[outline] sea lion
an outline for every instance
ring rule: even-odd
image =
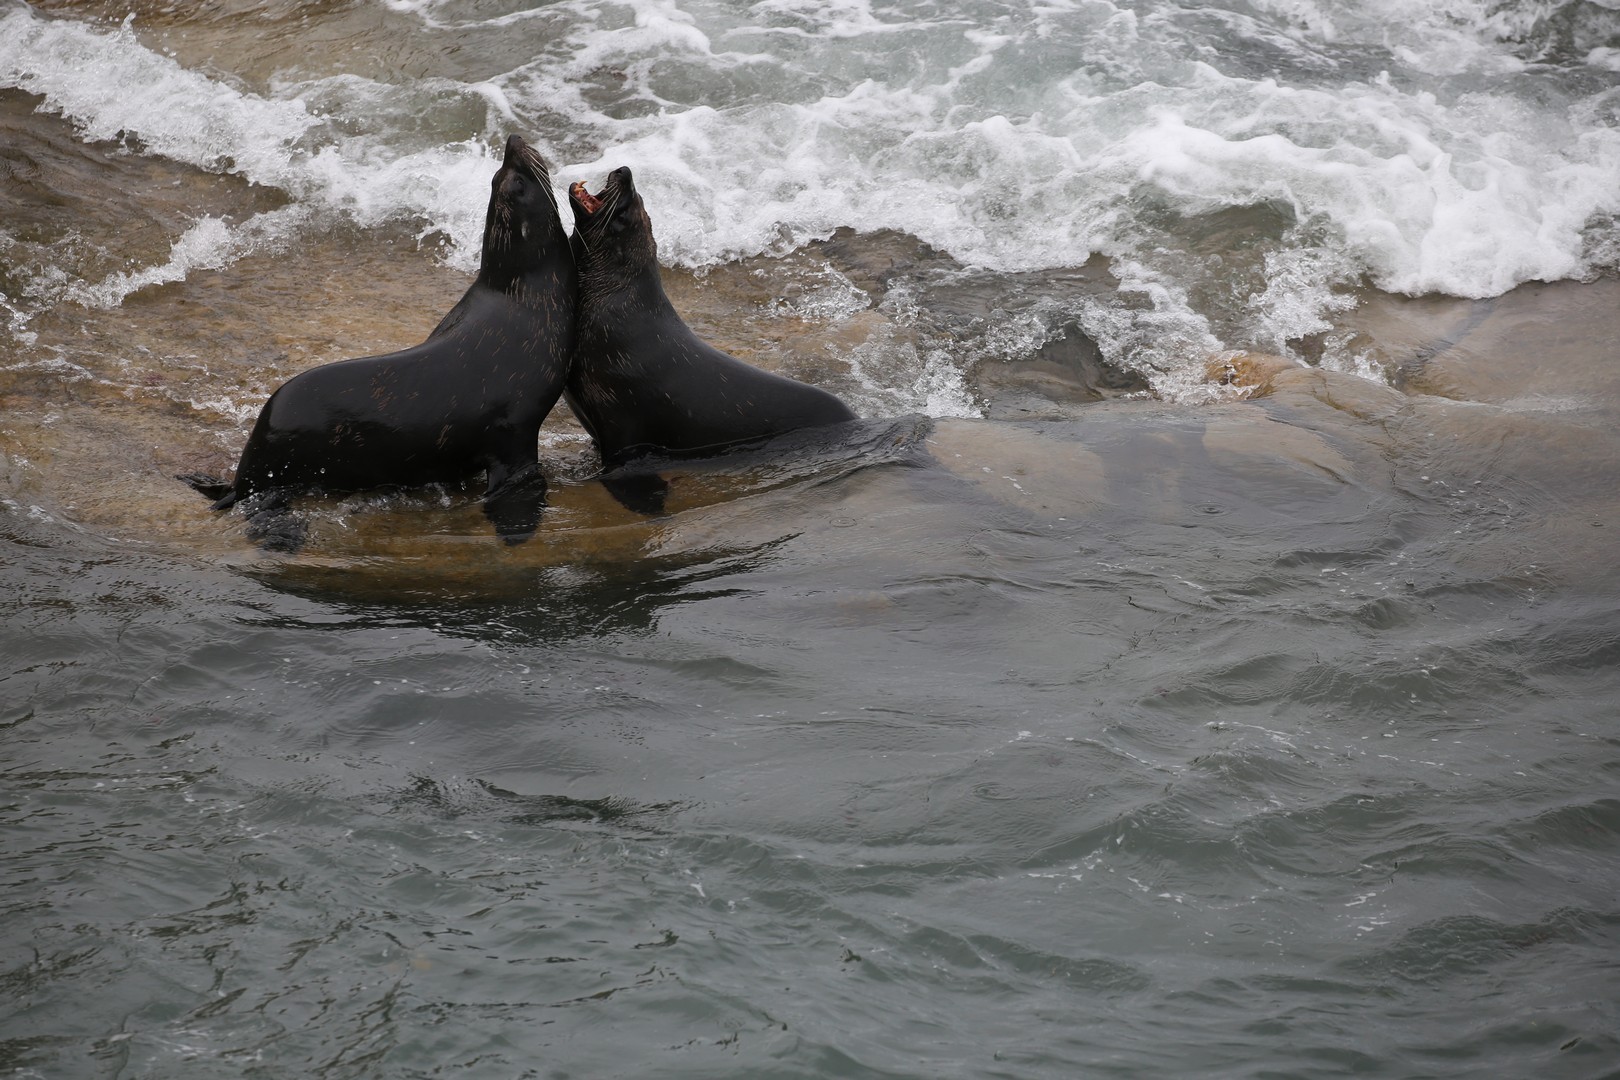
[[[838,424],[856,419],[849,407],[830,392],[749,365],[703,342],[680,318],[663,289],[650,219],[627,167],[612,171],[599,195],[590,195],[583,182],[570,185],[580,283],[575,352],[563,395],[596,444],[609,471],[645,454],[688,456],[706,453],[800,429]],[[645,511],[656,507],[645,492],[614,491],[626,504]]]
[[[179,478],[216,499],[216,511],[247,500],[250,535],[270,548],[296,549],[302,529],[287,526],[286,500],[311,491],[339,492],[464,480],[487,473],[484,510],[505,542],[518,543],[533,535],[544,503],[545,483],[537,465],[538,428],[561,394],[574,341],[577,271],[545,162],[515,133],[506,142],[503,164],[493,178],[478,275],[463,297],[421,344],[391,354],[340,361],[304,371],[279,387],[264,404],[229,484],[192,475]]]

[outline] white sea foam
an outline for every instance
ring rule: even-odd
[[[1205,351],[1239,346],[1284,351],[1286,342],[1321,331],[1361,280],[1398,293],[1492,297],[1524,281],[1584,276],[1620,253],[1620,85],[1600,86],[1620,65],[1603,20],[1620,30],[1617,0],[1588,5],[1581,20],[1551,18],[1568,3],[1501,4],[1490,0],[1257,0],[1243,13],[1097,0],[959,3],[760,0],[745,11],[709,0],[573,0],[521,11],[458,0],[377,0],[394,13],[417,17],[435,41],[523,40],[534,60],[506,72],[381,84],[349,74],[273,82],[261,95],[185,67],[142,44],[132,25],[103,30],[14,8],[0,18],[0,83],[34,92],[93,139],[127,137],[143,150],[287,191],[296,210],[235,225],[202,218],[176,240],[169,261],[80,287],[79,297],[101,303],[289,238],[331,212],[366,226],[400,220],[448,238],[452,265],[474,266],[494,146],[512,128],[569,154],[559,185],[630,164],[651,208],[665,262],[697,268],[751,254],[781,252],[842,228],[904,231],[970,265],[1007,272],[1078,266],[1096,252],[1110,256],[1123,285],[1116,303],[1082,298],[1052,318],[1077,318],[1110,358],[1161,376]],[[1220,210],[1273,207],[1286,229],[1254,240],[1253,276],[1228,311],[1211,311],[1207,297],[1232,269],[1195,250],[1197,222]],[[424,133],[423,115],[483,116],[481,137],[449,143]],[[1563,80],[1550,55],[1585,71]]]
[[[582,4],[567,66],[524,69],[462,89],[484,101],[497,125],[563,107],[600,149],[597,158],[561,171],[558,179],[595,178],[617,164],[632,163],[654,207],[666,260],[695,267],[800,241],[843,227],[905,230],[967,262],[1002,271],[1076,265],[1092,253],[1136,255],[1131,208],[1165,202],[1182,215],[1275,201],[1322,225],[1380,287],[1399,292],[1491,296],[1520,282],[1582,273],[1582,228],[1595,213],[1620,213],[1620,131],[1594,123],[1584,129],[1506,95],[1469,94],[1449,104],[1396,88],[1387,77],[1318,91],[1225,75],[1202,62],[1153,71],[1158,49],[1131,12],[1099,0],[1080,5],[1042,5],[1023,30],[997,34],[944,21],[934,28],[941,41],[971,44],[964,60],[908,80],[862,80],[809,101],[687,107],[660,97],[658,113],[618,117],[585,105],[579,86],[594,73],[681,58],[724,71],[746,65],[784,66],[755,52],[723,50],[688,11],[664,0],[635,0],[629,24],[601,31],[590,17],[626,5]],[[491,156],[481,140],[404,152],[381,139],[339,134],[306,101],[375,118],[402,91],[349,76],[277,85],[274,99],[245,93],[141,46],[129,24],[111,33],[17,9],[0,19],[0,81],[37,93],[94,139],[133,136],[150,152],[283,189],[303,203],[339,210],[364,225],[409,218],[450,238],[457,265],[473,265]],[[1051,81],[1039,111],[1011,115],[962,92],[967,79],[1018,77],[993,65],[1047,33],[1065,6],[1081,8],[1098,30],[1073,41],[1082,60],[1117,44],[1144,56],[1124,77],[1179,77],[1180,85],[1141,83],[1095,99],[1093,73],[1083,69]],[[922,22],[878,17],[864,0],[822,6],[763,0],[753,13],[784,18],[826,50],[828,39],[862,39]],[[1335,41],[1387,27],[1395,9],[1357,18],[1353,7],[1278,0],[1268,6],[1307,33]],[[1490,29],[1509,15],[1465,0],[1435,0],[1424,27],[1444,24],[1486,54]],[[394,1],[394,10],[430,13],[442,5]]]
[[[0,290],[0,315],[3,315],[8,332],[13,339],[24,345],[33,345],[37,340],[37,334],[27,328],[31,317],[30,313],[18,307],[4,292]]]
[[[941,349],[921,349],[907,336],[893,332],[878,335],[839,355],[846,365],[854,385],[843,394],[862,415],[897,416],[918,411],[932,417],[979,417],[983,413],[968,387],[961,370],[960,359]]]
[[[142,288],[184,280],[191,271],[221,268],[254,251],[274,250],[284,246],[291,234],[308,219],[308,212],[296,205],[256,215],[238,226],[213,217],[202,217],[173,243],[169,260],[162,264],[112,274],[98,283],[78,283],[63,290],[66,297],[94,307],[115,308],[130,294]]]
[[[306,106],[305,97],[345,89],[352,100],[361,81],[349,76],[281,87],[284,97],[271,98],[244,92],[142,46],[128,18],[116,31],[104,31],[66,20],[46,20],[20,7],[0,17],[0,83],[43,96],[45,108],[69,118],[89,140],[132,139],[145,151],[207,170],[234,173],[251,182],[284,190],[306,210],[338,211],[366,227],[390,220],[422,221],[424,234],[441,231],[452,243],[451,263],[463,268],[476,268],[488,180],[495,167],[490,149],[478,139],[404,152],[380,138],[344,135]],[[189,269],[216,267],[264,242],[265,225],[290,223],[293,213],[236,228],[204,217],[179,239],[168,264],[121,275],[83,294],[118,302],[117,289],[178,279]],[[496,88],[473,88],[495,114],[506,108]]]
[[[1395,292],[1489,296],[1533,279],[1553,280],[1581,274],[1583,227],[1594,214],[1620,212],[1620,132],[1610,129],[1576,130],[1507,99],[1472,98],[1451,108],[1374,83],[1326,93],[1230,78],[1202,65],[1185,91],[1163,92],[1135,126],[1113,137],[1083,111],[1014,121],[1000,115],[958,123],[948,97],[868,85],[807,105],[694,110],[609,124],[614,140],[598,160],[563,171],[568,179],[597,175],[630,162],[656,214],[663,252],[672,261],[696,266],[774,247],[785,226],[801,239],[826,235],[839,226],[907,231],[969,263],[1010,272],[1080,264],[1094,252],[1132,254],[1131,208],[1167,204],[1185,217],[1227,207],[1279,203],[1331,234],[1378,286]]]
[[[1520,87],[1500,80],[1526,71],[1528,23],[1482,3],[1382,4],[1372,16],[1352,4],[1295,2],[1288,26],[1298,43],[1250,20],[1232,29],[1283,50],[1308,74],[1330,44],[1398,41],[1385,58],[1397,75],[1372,68],[1361,78],[1292,79],[1232,73],[1196,60],[1171,18],[1149,22],[1105,0],[1045,5],[1024,25],[1004,20],[991,31],[937,28],[938,57],[906,58],[859,81],[822,79],[823,94],[676,108],[663,96],[648,110],[584,111],[599,158],[565,170],[565,179],[596,178],[614,165],[632,164],[654,215],[665,260],[695,267],[826,236],[839,227],[907,232],[971,265],[1003,272],[1078,265],[1099,251],[1123,274],[1120,303],[1078,300],[1073,311],[1110,359],[1147,372],[1161,392],[1179,395],[1210,353],[1237,346],[1287,352],[1287,341],[1322,332],[1362,280],[1396,293],[1493,297],[1525,281],[1582,277],[1616,249],[1593,238],[1593,223],[1620,213],[1620,140],[1613,92],[1584,100],[1553,84]],[[1256,259],[1262,279],[1242,312],[1212,313],[1195,300],[1226,272],[1185,251],[1181,224],[1222,209],[1281,207],[1295,224]],[[826,64],[843,42],[879,52],[895,27],[917,28],[886,13],[881,30],[860,2],[823,9],[769,1],[756,12],[785,18]],[[518,71],[503,81],[519,112],[564,93],[592,69]],[[719,32],[704,39],[718,76],[737,66],[723,46],[769,39],[756,31]],[[1065,34],[1076,63],[1039,76],[1022,68]],[[641,41],[643,73],[674,48]],[[600,40],[591,64],[628,62]],[[784,58],[784,84],[795,82],[808,61]],[[853,51],[836,62],[866,71]]]
[[[785,306],[802,318],[821,321],[838,321],[870,306],[870,298],[842,275],[829,269],[824,272],[821,281],[813,284],[794,295],[784,298]]]
[[[131,28],[132,16],[116,32],[102,32],[72,21],[43,19],[20,7],[0,17],[0,83],[45,96],[47,107],[72,118],[87,139],[102,140],[138,135],[148,151],[207,168],[229,167],[251,177],[280,171],[288,148],[318,122],[298,101],[274,102],[246,95],[140,46]]]

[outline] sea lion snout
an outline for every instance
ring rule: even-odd
[[[509,175],[518,175],[543,184],[550,184],[549,171],[541,155],[519,135],[513,132],[506,142],[501,170],[497,174],[497,180]]]

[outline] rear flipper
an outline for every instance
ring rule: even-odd
[[[246,519],[245,536],[266,551],[295,555],[307,540],[308,525],[303,517],[293,511],[287,494],[279,489],[255,494],[242,502]]]
[[[219,510],[227,509],[237,501],[237,494],[234,487],[234,482],[229,482],[208,474],[191,473],[187,474],[177,474],[176,478],[211,500],[216,500],[212,509]]]
[[[668,482],[655,472],[637,473],[611,473],[600,477],[603,486],[625,508],[637,513],[650,516],[664,515],[669,488]]]
[[[484,513],[493,525],[498,536],[508,545],[521,544],[532,537],[538,526],[545,504],[547,483],[538,463],[529,463],[509,472],[500,465],[490,466],[488,487],[483,503]]]

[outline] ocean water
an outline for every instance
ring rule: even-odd
[[[1612,0],[1059,0],[666,2],[662,0],[234,0],[0,3],[0,1077],[1620,1077],[1620,6]],[[589,440],[561,405],[540,436],[552,502],[534,540],[508,549],[490,536],[470,486],[307,499],[308,547],[293,557],[260,552],[173,474],[229,471],[266,394],[303,368],[418,342],[467,286],[500,145],[515,130],[542,150],[560,187],[631,165],[654,220],[669,292],[694,329],[740,357],[837,391],[873,421],[862,443],[672,467],[669,514],[638,516],[603,493]]]

